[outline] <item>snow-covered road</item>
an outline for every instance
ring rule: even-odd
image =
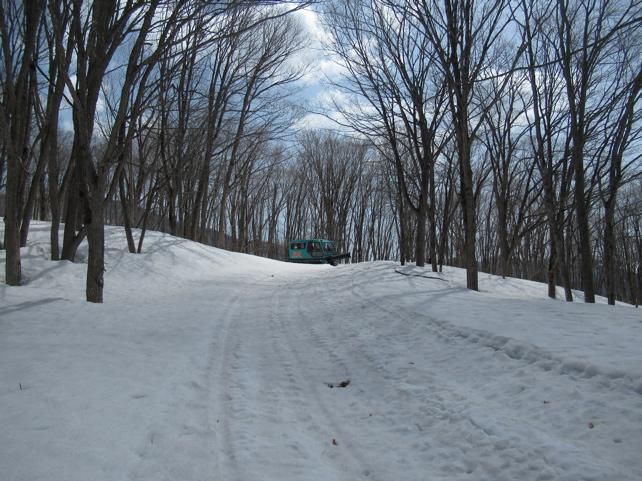
[[[99,307],[82,302],[82,265],[47,263],[45,249],[36,245],[26,252],[25,269],[30,283],[22,288],[0,287],[0,478],[7,481],[168,480],[176,481],[331,480],[431,481],[598,480],[639,481],[642,477],[642,317],[635,308],[548,301],[542,285],[483,276],[481,294],[465,290],[463,272],[449,268],[442,274],[388,263],[328,266],[296,266],[226,253],[162,235],[149,235],[147,255],[124,256],[121,234],[110,231],[106,303]]]

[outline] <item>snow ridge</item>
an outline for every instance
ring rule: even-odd
[[[478,329],[457,327],[448,322],[431,319],[430,322],[436,327],[435,334],[443,338],[456,337],[463,339],[472,344],[477,344],[503,353],[511,359],[533,364],[545,371],[555,370],[560,374],[587,379],[593,379],[607,389],[618,389],[625,392],[629,391],[642,396],[642,378],[627,373],[623,371],[611,370],[603,370],[592,363],[569,359],[555,355],[538,346],[509,337],[494,334],[490,332]]]

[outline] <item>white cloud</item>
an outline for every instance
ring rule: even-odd
[[[309,7],[307,7],[294,13],[294,14],[299,21],[311,41],[318,46],[328,43],[331,39],[331,35],[323,27],[319,13],[314,11]]]
[[[296,55],[293,59],[294,64],[307,66],[307,70],[301,81],[306,86],[312,86],[322,83],[326,78],[332,80],[342,73],[344,69],[330,51],[328,47],[332,39],[331,33],[324,29],[319,13],[308,7],[294,13],[304,31],[304,35],[308,42],[308,46]]]

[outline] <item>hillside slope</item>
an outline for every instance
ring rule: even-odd
[[[127,254],[124,236],[118,228],[108,228],[105,304],[84,303],[84,265],[48,261],[47,224],[35,222],[30,245],[23,250],[24,287],[0,287],[0,472],[6,481],[167,480],[348,480],[492,480],[600,480],[639,481],[642,477],[642,311],[628,306],[588,305],[547,300],[542,284],[481,275],[479,293],[465,290],[465,273],[451,267],[441,274],[385,262],[330,267],[295,265],[227,252],[158,233],[148,233],[143,255]]]

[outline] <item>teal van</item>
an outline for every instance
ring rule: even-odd
[[[301,239],[290,241],[288,248],[288,262],[318,264],[327,263],[331,265],[336,266],[342,259],[346,259],[350,257],[350,253],[339,254],[336,249],[334,242],[324,239]]]

